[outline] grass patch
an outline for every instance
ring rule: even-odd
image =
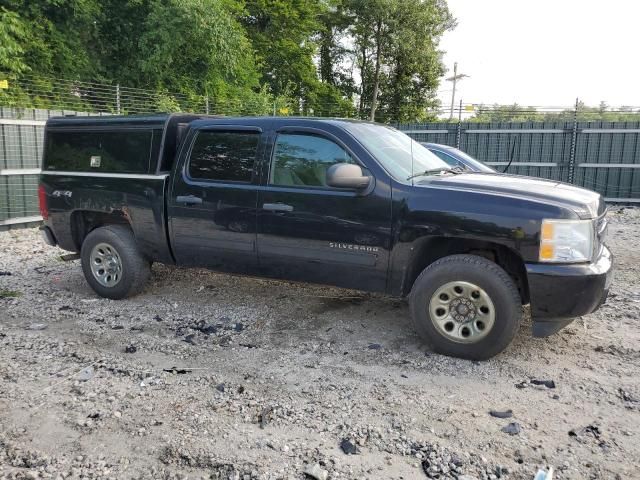
[[[10,290],[4,290],[0,289],[0,298],[14,298],[22,296],[22,293],[18,291]]]

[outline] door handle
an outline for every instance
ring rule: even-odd
[[[202,198],[197,197],[193,195],[188,195],[186,196],[177,196],[176,198],[176,202],[178,203],[182,203],[188,206],[191,205],[202,204],[203,201]]]
[[[294,207],[290,205],[282,203],[265,203],[262,208],[265,210],[273,211],[288,212],[292,212],[294,209]]]

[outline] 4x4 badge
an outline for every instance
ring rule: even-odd
[[[55,197],[60,197],[64,196],[70,198],[72,197],[72,191],[66,191],[56,190],[52,192],[52,196]]]

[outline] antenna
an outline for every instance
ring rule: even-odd
[[[412,137],[408,135],[410,139],[410,144],[411,164],[411,182],[413,187],[415,181],[413,176],[414,174],[414,166],[413,147],[413,141],[414,141]]]

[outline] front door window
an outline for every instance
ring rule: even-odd
[[[329,188],[326,183],[326,173],[328,168],[337,163],[355,163],[349,153],[332,141],[315,135],[303,134],[279,134],[276,140],[270,177],[270,184],[282,186],[322,187]]]

